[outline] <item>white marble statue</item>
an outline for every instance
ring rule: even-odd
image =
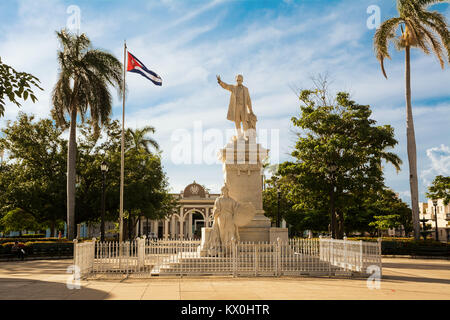
[[[223,88],[231,92],[230,100],[227,117],[228,120],[235,122],[236,130],[237,133],[234,139],[247,139],[250,137],[255,135],[257,118],[255,114],[253,113],[252,104],[248,88],[243,85],[243,76],[239,74],[236,78],[237,85],[229,85],[221,80],[220,76],[217,76],[218,83]]]
[[[213,226],[202,248],[203,250],[206,249],[209,255],[216,255],[220,250],[220,246],[222,249],[226,246],[230,245],[232,240],[239,241],[240,239],[238,228],[247,225],[252,220],[256,213],[255,207],[250,203],[240,203],[236,201],[229,196],[229,191],[226,184],[221,190],[221,196],[216,199],[213,211],[213,215],[214,219]]]
[[[227,245],[231,242],[233,238],[239,242],[239,235],[238,228],[234,222],[234,216],[238,209],[239,203],[232,199],[229,195],[228,187],[225,185],[221,190],[221,196],[216,199],[215,204],[213,210],[213,215],[214,219],[213,228],[210,234],[209,243],[219,243],[223,245]]]

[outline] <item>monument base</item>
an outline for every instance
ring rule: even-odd
[[[288,242],[288,229],[284,228],[262,227],[257,227],[247,226],[245,227],[239,228],[240,241],[243,242],[276,242],[279,237],[282,242]]]
[[[251,226],[253,222],[248,226],[239,228],[239,234],[241,242],[252,242],[256,243],[261,242],[276,242],[278,238],[283,242],[287,242],[289,238],[288,237],[288,228],[278,228],[270,227],[270,220],[269,222],[269,226]],[[202,235],[201,244],[199,250],[201,254],[206,254],[205,250],[212,228],[202,228]],[[258,215],[254,218],[257,219]]]

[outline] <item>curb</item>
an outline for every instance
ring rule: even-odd
[[[414,259],[418,259],[445,260],[450,260],[450,257],[448,256],[429,256],[411,255],[382,255],[382,258],[395,258]]]
[[[71,256],[57,256],[53,257],[49,256],[45,256],[41,257],[25,257],[24,262],[26,261],[45,260],[69,260],[74,258]],[[23,261],[15,257],[13,258],[0,258],[0,262],[14,262]]]

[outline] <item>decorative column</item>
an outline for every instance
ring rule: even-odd
[[[188,229],[189,234],[189,238],[192,239],[193,237],[192,225],[193,223],[193,216],[191,211],[189,214],[189,227],[188,225],[189,231]]]
[[[175,223],[175,218],[172,216],[170,224],[170,238],[173,239],[174,239],[174,236],[176,236]]]
[[[157,238],[158,236],[159,238],[159,221],[155,220],[154,222],[153,220],[153,228],[152,232],[154,232]]]
[[[169,237],[169,221],[170,220],[166,219],[164,221],[164,239],[166,239],[166,241]]]
[[[183,231],[184,220],[182,219],[181,218],[179,222],[180,224],[180,232],[179,230],[180,239],[184,239],[184,229]]]

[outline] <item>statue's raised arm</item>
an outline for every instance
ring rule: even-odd
[[[217,79],[220,86],[225,89],[231,92],[233,92],[234,85],[230,85],[222,81],[220,75],[217,75]]]

